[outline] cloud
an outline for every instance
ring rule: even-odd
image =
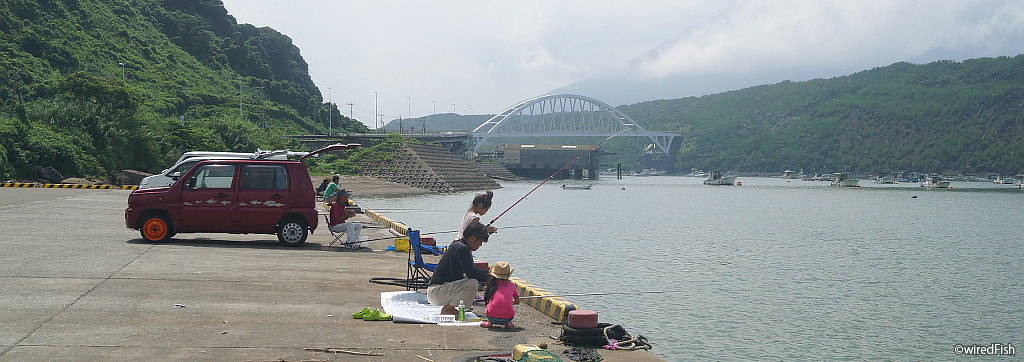
[[[934,49],[957,49],[976,48],[980,43],[992,51],[1004,51],[1020,45],[993,36],[1003,34],[1019,34],[1022,26],[1022,3],[1011,1],[809,1],[781,2],[743,1],[724,14],[689,30],[666,42],[633,61],[631,71],[640,78],[659,79],[683,75],[727,74],[748,74],[803,67],[823,69],[839,69],[880,66],[898,61],[915,59]]]
[[[429,115],[435,110],[448,112],[456,102],[459,112],[496,113],[513,104],[590,77],[613,75],[627,80],[665,80],[663,87],[631,91],[663,99],[681,92],[668,93],[678,77],[695,76],[712,83],[715,75],[756,75],[757,80],[836,76],[905,60],[919,62],[1024,53],[1024,0],[794,0],[778,1],[746,0],[639,0],[616,2],[584,0],[541,1],[537,0],[474,2],[443,0],[425,2],[302,0],[223,0],[229,12],[241,22],[274,28],[292,38],[309,65],[311,75],[327,99],[330,86],[335,103],[355,102],[355,117],[371,125],[375,106],[389,118]]]

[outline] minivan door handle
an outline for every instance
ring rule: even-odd
[[[271,198],[277,200],[275,199],[279,199],[283,198],[283,196],[279,194],[275,194],[271,196]]]
[[[214,196],[222,199],[228,197],[228,195],[224,193],[219,193]]]

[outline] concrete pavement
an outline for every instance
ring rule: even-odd
[[[372,277],[405,277],[405,253],[358,251],[326,246],[333,239],[323,224],[302,248],[280,247],[274,235],[180,234],[167,243],[154,244],[141,241],[138,232],[124,227],[124,210],[130,190],[107,190],[0,188],[0,361],[122,360],[143,361],[286,361],[315,360],[368,361],[447,361],[467,354],[510,351],[516,343],[548,343],[557,355],[566,348],[553,343],[560,330],[548,317],[524,305],[517,306],[517,331],[497,331],[471,327],[445,327],[356,320],[349,315],[365,307],[379,308],[380,293],[405,289],[367,282]],[[646,352],[602,352],[607,362],[661,360]],[[390,235],[384,228],[366,228],[362,233],[372,239]],[[306,349],[334,348],[370,355],[319,353]],[[391,241],[374,241],[371,249],[384,249]],[[359,214],[358,220],[371,227],[375,223]]]

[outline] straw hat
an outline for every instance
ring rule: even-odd
[[[501,279],[508,279],[511,275],[514,270],[509,263],[504,261],[497,262],[490,267],[490,274],[496,278]]]

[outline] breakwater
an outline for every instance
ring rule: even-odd
[[[391,152],[394,158],[390,160],[366,162],[363,166],[362,175],[429,190],[436,193],[448,193],[499,188],[501,186],[472,164],[457,157],[450,152],[436,145],[416,142],[408,142]]]

